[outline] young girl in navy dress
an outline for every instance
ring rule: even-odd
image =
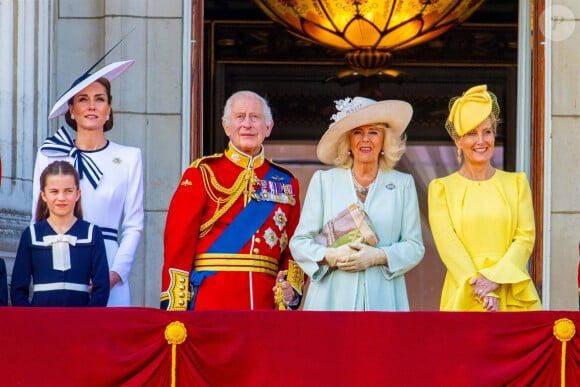
[[[11,299],[14,306],[72,307],[93,306],[106,306],[109,294],[109,271],[103,237],[98,226],[82,220],[81,193],[79,186],[79,177],[73,166],[66,161],[55,161],[46,167],[40,177],[40,193],[36,210],[36,223],[27,228],[22,234],[17,253],[12,274]],[[31,279],[33,284],[32,289],[32,300],[29,301]]]

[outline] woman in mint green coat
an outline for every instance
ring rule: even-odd
[[[332,116],[333,122],[322,137],[317,148],[317,155],[320,161],[335,168],[314,173],[307,191],[299,224],[290,242],[293,257],[311,279],[303,306],[303,310],[349,311],[409,311],[404,274],[418,264],[424,255],[419,208],[413,176],[393,170],[405,150],[405,141],[403,133],[411,119],[413,109],[407,102],[395,100],[377,101],[361,97],[336,101],[337,113]],[[348,207],[357,209],[367,217],[363,225],[356,215],[349,229],[344,229],[345,222],[336,220]],[[348,230],[353,240],[349,242],[334,241]],[[364,233],[370,228],[375,233],[370,237]]]

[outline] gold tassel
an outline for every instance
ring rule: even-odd
[[[172,345],[171,376],[171,387],[176,387],[176,346],[182,343],[186,340],[187,336],[187,330],[185,326],[182,322],[178,321],[174,321],[167,325],[165,332],[165,337],[168,343]]]
[[[285,304],[284,303],[283,299],[282,282],[277,282],[276,285],[275,297],[275,301],[276,309],[279,310],[285,310],[287,309]]]
[[[281,282],[276,283],[275,299],[276,309],[279,310],[284,310],[291,309],[284,303],[283,298],[282,283],[284,280],[289,282],[292,287],[299,295],[303,295],[304,279],[304,272],[300,266],[294,261],[290,260],[287,265],[289,265],[288,270],[284,271],[284,276]]]
[[[575,327],[574,323],[570,320],[566,318],[558,319],[554,324],[553,333],[556,338],[562,342],[561,369],[561,387],[565,387],[565,383],[566,357],[566,342],[571,340],[575,334]]]

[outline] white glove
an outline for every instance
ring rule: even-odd
[[[352,242],[348,245],[357,251],[353,253],[348,257],[344,259],[340,259],[337,263],[337,267],[342,270],[350,272],[356,272],[365,270],[371,266],[386,265],[388,262],[385,250],[364,244],[359,241]]]
[[[336,267],[337,261],[340,257],[341,258],[345,259],[356,251],[349,246],[349,244],[345,244],[335,248],[331,247],[327,248],[325,254],[325,260],[330,268]]]

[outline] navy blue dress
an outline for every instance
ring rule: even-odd
[[[109,294],[109,271],[103,237],[100,230],[97,226],[83,220],[78,219],[65,235],[77,238],[75,244],[68,247],[70,252],[70,268],[63,269],[53,262],[53,253],[52,246],[44,242],[44,236],[57,235],[46,220],[37,223],[27,228],[22,234],[17,253],[12,274],[11,291],[12,306],[72,307],[93,306],[106,306]],[[31,280],[33,284],[32,291],[32,300],[29,301]],[[92,282],[92,289],[89,295],[89,286]]]
[[[7,282],[7,274],[5,262],[4,260],[0,258],[0,306],[6,306],[8,303]]]

